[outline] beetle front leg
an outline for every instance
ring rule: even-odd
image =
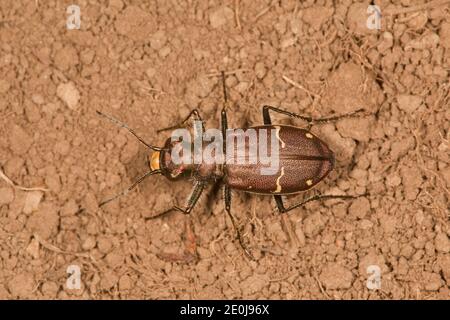
[[[146,220],[159,218],[173,211],[178,211],[184,214],[190,214],[190,213],[196,204],[200,197],[206,185],[202,182],[197,181],[192,190],[191,194],[188,199],[187,204],[185,208],[180,207],[176,205],[154,216],[146,218]]]
[[[280,213],[286,213],[292,210],[302,206],[306,204],[307,203],[320,200],[339,199],[354,199],[359,197],[361,196],[341,195],[316,195],[309,198],[301,202],[288,207],[289,208],[285,208],[283,202],[282,197],[279,195],[275,195],[277,196],[274,196],[277,206],[278,209]],[[363,196],[365,195],[360,195]]]
[[[237,238],[242,249],[249,259],[254,260],[255,260],[254,256],[251,254],[247,247],[244,243],[242,236],[237,225],[236,220],[232,213],[231,212],[231,191],[229,187],[225,185],[224,193],[225,209],[232,223],[236,233]]]
[[[193,109],[184,120],[179,123],[175,125],[160,129],[157,130],[157,134],[158,133],[165,131],[176,129],[182,127],[193,115],[195,119],[202,122],[203,130],[204,132],[204,127],[203,120],[198,110],[199,109]]]
[[[270,110],[279,113],[292,117],[301,119],[307,122],[311,125],[314,123],[326,123],[335,121],[339,120],[343,118],[352,117],[357,115],[364,111],[364,109],[359,109],[355,111],[348,113],[334,116],[318,118],[313,118],[308,116],[304,116],[275,107],[274,106],[264,105],[263,108],[263,119],[265,125],[271,124],[271,120],[269,112]]]

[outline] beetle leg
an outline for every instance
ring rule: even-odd
[[[202,182],[196,182],[188,199],[186,207],[183,208],[176,205],[154,216],[146,218],[146,220],[158,218],[173,211],[179,211],[184,214],[190,214],[190,213],[196,204],[200,197],[206,185]]]
[[[97,114],[106,118],[120,127],[127,129],[129,132],[143,144],[150,149],[156,151],[160,151],[164,149],[159,147],[153,146],[147,143],[139,136],[135,133],[133,129],[129,128],[127,124],[124,123],[109,115],[103,113],[97,110]]]
[[[204,126],[202,118],[199,113],[198,109],[193,109],[183,121],[175,125],[160,129],[157,130],[157,133],[174,129],[182,127],[193,115],[196,118],[194,119],[202,122],[203,130],[204,132]]]
[[[234,230],[235,228],[237,238],[241,247],[248,258],[252,260],[255,260],[254,256],[251,254],[247,247],[244,243],[242,236],[237,225],[236,219],[235,218],[231,212],[231,191],[229,187],[225,185],[224,194],[225,205],[225,209],[233,225]]]
[[[269,112],[270,110],[276,112],[286,115],[290,117],[298,118],[308,122],[311,126],[312,123],[324,123],[336,121],[343,118],[352,117],[357,115],[364,111],[364,109],[359,109],[355,111],[349,113],[338,115],[326,117],[318,118],[313,118],[308,116],[304,116],[275,107],[274,106],[264,105],[263,108],[263,116],[264,124],[271,124],[271,120]]]
[[[302,206],[310,202],[319,200],[338,199],[354,199],[359,197],[361,196],[343,195],[316,195],[309,198],[301,202],[288,207],[289,208],[285,208],[282,199],[283,198],[279,195],[275,195],[277,196],[274,196],[278,209],[280,213],[286,213],[292,210]]]

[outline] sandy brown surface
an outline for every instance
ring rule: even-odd
[[[336,1],[225,1],[226,7],[215,1],[98,1],[77,1],[81,9],[81,30],[66,30],[66,9],[71,1],[0,1],[0,9],[0,255],[0,298],[139,298],[216,298],[320,299],[324,298],[403,299],[450,299],[450,236],[449,216],[450,162],[449,141],[450,1],[397,0],[376,2],[383,12],[381,31],[366,28],[368,2]],[[335,200],[309,204],[286,215],[279,215],[271,198],[233,192],[233,210],[243,228],[245,239],[258,261],[245,259],[225,212],[220,190],[211,189],[201,200],[190,217],[175,213],[158,220],[144,220],[176,203],[183,205],[192,182],[171,183],[161,176],[150,177],[129,195],[98,209],[98,203],[128,186],[147,169],[147,150],[126,132],[95,114],[99,109],[124,121],[148,141],[160,146],[168,136],[155,131],[180,120],[194,107],[199,107],[208,127],[218,128],[222,100],[219,71],[225,69],[232,106],[228,113],[231,128],[262,123],[261,106],[269,103],[303,115],[324,116],[365,108],[367,115],[358,119],[348,119],[312,128],[337,154],[336,170],[316,189],[306,194],[371,194],[351,201]],[[378,265],[381,271],[381,290],[369,290],[366,285],[369,265]],[[67,269],[71,264],[81,267],[81,289],[67,288]],[[166,259],[184,252],[197,252],[197,262],[173,263]],[[275,116],[277,122],[305,126],[302,122]],[[306,195],[300,195],[288,199],[291,203]],[[47,189],[26,190],[19,187]]]

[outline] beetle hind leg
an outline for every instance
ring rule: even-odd
[[[316,195],[306,199],[299,203],[290,206],[286,208],[284,205],[282,197],[280,195],[276,195],[274,196],[277,206],[277,207],[280,213],[286,213],[292,210],[302,206],[310,202],[322,200],[339,199],[355,199],[361,196],[366,196],[364,195],[357,196],[347,195]]]
[[[271,111],[286,115],[290,117],[297,118],[308,122],[310,126],[314,123],[324,123],[333,122],[345,118],[357,116],[365,110],[361,108],[355,111],[349,113],[332,116],[319,118],[313,118],[308,116],[304,116],[275,107],[274,106],[264,105],[263,108],[263,119],[265,125],[271,124],[271,120],[270,116],[269,111]]]
[[[237,238],[241,247],[248,258],[252,260],[256,260],[247,247],[244,242],[241,233],[238,228],[236,220],[234,216],[231,212],[231,191],[229,187],[227,186],[226,185],[224,191],[225,209],[233,225],[233,227],[236,233]]]

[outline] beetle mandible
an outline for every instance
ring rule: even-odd
[[[270,115],[270,111],[307,121],[310,127],[314,123],[324,123],[359,114],[363,109],[346,114],[314,119],[310,117],[301,115],[272,106],[264,105],[262,109],[263,125],[250,127],[245,130],[254,130],[257,140],[269,132],[275,132],[279,147],[278,158],[279,162],[276,174],[272,175],[262,175],[260,171],[262,164],[258,162],[253,164],[240,164],[235,153],[223,163],[210,163],[202,162],[197,164],[175,163],[171,157],[175,148],[180,148],[181,141],[173,141],[168,137],[163,147],[157,147],[146,142],[124,123],[110,116],[99,111],[97,113],[113,122],[117,125],[126,129],[148,148],[153,151],[149,158],[150,170],[143,175],[129,187],[120,193],[100,203],[100,207],[130,191],[146,178],[155,174],[160,174],[172,181],[193,178],[195,184],[184,208],[176,205],[148,219],[160,217],[172,211],[179,211],[185,214],[189,214],[195,206],[206,186],[211,183],[220,180],[224,186],[224,192],[225,210],[233,225],[240,245],[249,259],[254,259],[252,254],[245,245],[234,216],[231,211],[231,189],[246,192],[273,196],[279,213],[285,213],[312,201],[337,198],[348,199],[359,197],[351,195],[316,195],[290,206],[286,207],[283,201],[282,195],[299,193],[311,189],[328,175],[334,169],[335,157],[333,152],[324,141],[306,129],[289,125],[273,124]],[[222,72],[224,103],[221,113],[221,129],[223,154],[227,151],[226,138],[228,129],[227,112],[228,103],[224,72]],[[194,108],[181,123],[156,131],[160,132],[182,127],[192,117],[203,125],[203,121],[198,110]],[[250,145],[246,143],[244,152],[250,153]],[[204,144],[203,149],[208,146]]]

